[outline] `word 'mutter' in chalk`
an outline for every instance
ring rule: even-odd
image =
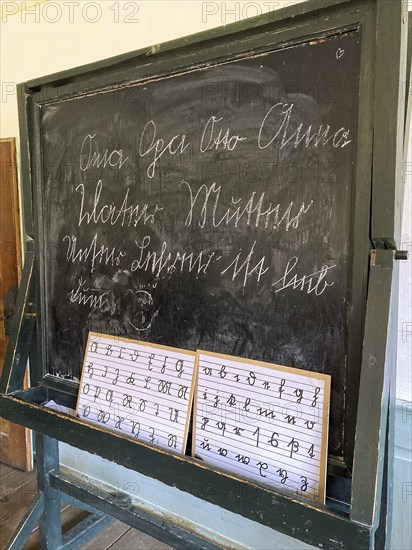
[[[192,383],[195,359],[195,354],[189,351],[90,332],[88,337],[77,408],[79,417],[128,437],[134,438],[181,454],[185,453],[193,393]]]
[[[283,489],[321,502],[325,501],[327,444],[330,390],[330,376],[302,370],[202,351],[198,351],[197,362],[197,388],[195,393],[194,432],[194,455],[212,465],[278,489]]]

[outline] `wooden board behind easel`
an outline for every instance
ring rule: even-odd
[[[2,371],[8,340],[8,335],[14,310],[14,306],[21,272],[21,253],[18,188],[15,138],[9,139],[0,139],[1,194],[0,205],[0,252],[1,256],[0,279],[0,372]],[[4,463],[23,470],[28,470],[32,468],[30,437],[29,431],[22,426],[13,424],[0,418],[0,461]]]

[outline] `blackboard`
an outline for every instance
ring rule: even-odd
[[[206,67],[69,98],[43,104],[40,109],[40,138],[42,159],[40,245],[44,285],[42,289],[47,375],[78,381],[88,333],[93,331],[191,350],[200,349],[332,374],[330,453],[340,456],[343,450],[348,325],[350,321],[351,221],[353,200],[360,38],[356,30],[326,38],[314,39],[272,51],[257,52]]]

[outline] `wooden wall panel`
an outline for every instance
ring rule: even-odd
[[[0,139],[0,373],[3,366],[8,340],[8,334],[10,329],[21,271],[21,245],[16,152],[15,138]],[[18,426],[0,418],[0,461],[4,463],[23,470],[31,469],[31,455],[30,432],[22,426]]]

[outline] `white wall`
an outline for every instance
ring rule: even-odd
[[[273,10],[296,4],[297,0],[234,1],[170,0],[102,0],[98,1],[80,0],[47,0],[19,2],[6,0],[1,2],[2,21],[1,30],[1,136],[18,136],[15,84],[37,77],[170,40]]]
[[[412,142],[409,138],[409,145],[407,157],[404,167],[405,194],[403,208],[402,238],[400,243],[401,249],[409,251],[409,257],[408,261],[401,261],[399,267],[399,299],[398,322],[398,341],[396,390],[397,398],[410,403],[412,400]]]

